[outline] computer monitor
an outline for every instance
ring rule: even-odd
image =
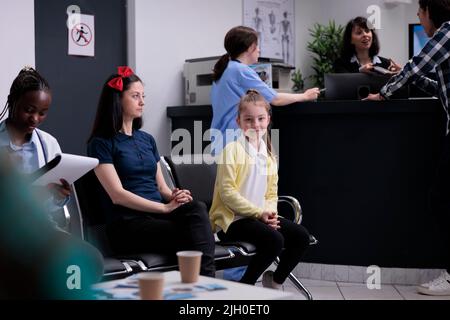
[[[421,24],[409,24],[409,29],[408,33],[409,39],[408,44],[409,42],[409,58],[411,58],[419,53],[427,42],[431,39],[427,36],[423,27]]]
[[[338,73],[334,74],[325,74],[325,89],[326,87],[325,98],[328,100],[360,100],[366,98],[369,93],[376,94],[374,93],[379,93],[380,89],[384,86],[391,77],[391,75],[384,75],[372,73]],[[408,86],[397,91],[392,98],[395,99],[406,99],[409,97]]]

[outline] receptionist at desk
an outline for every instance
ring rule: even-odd
[[[390,73],[394,74],[400,71],[401,67],[391,60],[378,55],[380,48],[378,37],[375,31],[366,18],[362,17],[356,17],[348,22],[344,32],[341,55],[334,63],[333,68],[335,73],[348,73],[369,72]]]

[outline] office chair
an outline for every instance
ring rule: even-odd
[[[203,162],[200,164],[192,158],[191,159],[183,158],[183,160],[188,160],[188,163],[181,163],[175,164],[170,157],[166,157],[162,156],[160,162],[164,177],[168,180],[169,186],[178,186],[176,187],[190,190],[193,196],[196,200],[204,202],[209,210],[211,206],[213,195],[216,176],[216,165]],[[250,243],[241,241],[237,242],[229,242],[217,241],[217,244],[229,248],[231,251],[239,253],[239,257],[233,259],[232,267],[244,266],[248,264],[252,256],[256,254],[256,247]],[[302,210],[299,201],[293,197],[287,196],[279,196],[279,201],[278,206],[279,212],[283,212],[283,217],[300,224],[302,220]],[[309,300],[314,300],[308,289],[303,285],[293,273],[290,273],[288,278],[303,295]],[[318,243],[317,239],[310,234],[310,245],[314,245]],[[273,262],[278,265],[279,259]]]

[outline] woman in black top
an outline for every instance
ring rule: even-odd
[[[106,231],[112,247],[117,252],[128,254],[134,252],[153,252],[174,253],[181,250],[198,250],[203,252],[200,274],[213,277],[215,273],[214,258],[214,237],[205,204],[194,200],[188,190],[170,189],[165,182],[160,164],[160,158],[154,138],[149,134],[141,130],[145,96],[143,81],[128,67],[119,67],[117,74],[111,75],[103,86],[93,130],[88,145],[88,155],[99,159],[100,164],[94,171],[109,198],[103,198],[104,209],[108,210]]]
[[[362,17],[357,17],[348,22],[344,32],[341,57],[336,60],[334,64],[334,73],[346,73],[369,72],[375,71],[373,67],[378,66],[387,70],[392,73],[396,73],[402,68],[390,59],[378,56],[379,50],[380,49],[378,37],[374,29],[370,27],[366,18]]]

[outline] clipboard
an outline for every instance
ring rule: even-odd
[[[51,183],[61,184],[60,179],[65,179],[69,184],[73,184],[77,180],[83,176],[88,172],[98,166],[99,162],[98,159],[94,158],[76,155],[61,153],[63,154],[59,154],[45,165],[29,175],[29,179],[34,186],[45,186]]]

